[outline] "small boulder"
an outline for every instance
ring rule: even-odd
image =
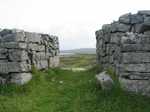
[[[149,16],[150,14],[150,10],[140,10],[142,11],[138,11],[139,16],[140,15],[144,15]]]
[[[126,13],[128,14],[125,14],[119,17],[119,22],[125,24],[130,24],[131,19],[130,21],[130,19],[131,13]]]
[[[6,79],[5,79],[2,77],[0,77],[0,84],[6,84]]]
[[[96,76],[97,82],[100,84],[102,89],[105,90],[111,90],[113,87],[114,83],[111,77],[105,72],[105,71],[97,75]]]
[[[121,32],[125,33],[126,32],[130,32],[130,27],[132,26],[125,24],[124,24],[117,22],[115,22],[111,24],[111,31],[112,33]]]

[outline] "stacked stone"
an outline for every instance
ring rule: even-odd
[[[120,80],[120,82],[123,88],[128,91],[139,92],[145,95],[150,95],[150,11],[140,11],[136,14],[133,14],[129,13],[121,16],[118,21],[116,21],[110,24],[104,25],[103,25],[102,29],[96,32],[97,44],[97,58],[100,65],[103,65],[104,68],[113,67],[117,73]]]
[[[58,66],[59,62],[59,56],[58,58],[59,52],[59,47],[58,38],[55,36],[50,36],[46,34],[41,34],[37,33],[27,32],[19,30],[11,30],[5,29],[1,31],[0,32],[0,80],[2,84],[9,83],[23,84],[28,82],[32,77],[31,72],[31,67],[32,65],[36,67],[37,69],[42,70],[40,69],[45,69],[49,67],[54,67],[50,65],[52,65]],[[54,65],[54,61],[50,61],[51,58],[53,58],[58,61]]]

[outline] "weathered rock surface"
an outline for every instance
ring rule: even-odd
[[[150,96],[150,80],[134,80],[136,79],[132,80],[123,78],[120,78],[119,80],[123,89],[130,92],[142,93],[140,94]]]
[[[96,76],[97,81],[100,85],[103,90],[111,90],[113,87],[114,83],[110,76],[107,74],[105,73],[107,72],[103,72],[97,75]]]
[[[10,83],[14,83],[20,85],[22,85],[28,83],[32,78],[32,74],[30,73],[12,73],[11,76]]]
[[[97,47],[97,57],[98,63],[104,67],[105,68],[110,67],[114,68],[120,80],[120,84],[125,90],[139,93],[150,96],[150,11],[146,10],[143,11],[140,11],[136,14],[127,13],[119,17],[119,20],[114,22],[110,24],[104,25],[103,26],[101,30],[96,31]]]
[[[11,30],[5,29],[0,31],[0,82],[1,84],[8,83],[14,83],[22,85],[23,84],[27,83],[32,78],[31,71],[31,66],[35,66],[38,69],[46,69],[50,67],[57,67],[59,64],[59,46],[58,37],[46,34],[43,34],[31,32],[26,32],[22,30]]]

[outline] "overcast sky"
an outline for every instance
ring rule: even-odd
[[[57,35],[59,36],[60,46],[61,49],[87,48],[94,48],[95,46],[95,31],[99,29],[100,29],[103,24],[110,23],[114,20],[117,20],[120,15],[130,12],[135,13],[139,10],[150,10],[150,1],[148,0],[0,0],[0,28],[12,28],[23,29],[27,31],[47,33]]]

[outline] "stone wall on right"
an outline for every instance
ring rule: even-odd
[[[130,14],[132,13],[125,14],[119,17],[119,20],[114,22],[110,24],[103,25],[101,30],[96,31],[97,47],[97,60],[100,66],[101,64],[105,69],[109,67],[111,67],[115,70],[117,75],[119,78],[120,83],[123,89],[129,91],[139,93],[150,96],[150,11],[146,10],[142,11],[140,11],[136,14]]]

